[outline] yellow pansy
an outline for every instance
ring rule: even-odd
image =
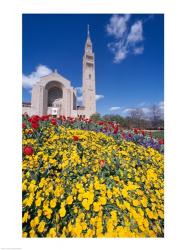
[[[64,217],[66,214],[66,210],[64,206],[62,206],[59,211],[60,215],[60,217]]]
[[[133,200],[133,205],[135,206],[139,206],[140,205],[140,201],[138,200]]]
[[[51,208],[55,208],[56,206],[57,199],[55,198],[51,200],[50,203]]]
[[[51,237],[52,238],[56,237],[56,229],[54,228],[50,228],[49,233],[48,232],[47,237]]]
[[[73,196],[71,195],[67,197],[66,201],[68,205],[72,204],[73,200]]]
[[[89,204],[88,199],[83,199],[82,204],[84,208],[88,211],[90,208],[90,202]]]
[[[96,212],[98,212],[100,209],[99,203],[95,202],[93,204],[93,210]]]
[[[43,221],[41,221],[38,226],[38,230],[41,234],[43,232],[45,228],[45,224],[47,224]]]

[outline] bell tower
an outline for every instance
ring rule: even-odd
[[[95,61],[94,54],[92,50],[92,43],[90,37],[89,24],[88,26],[87,33],[87,37],[83,59],[83,80],[82,84],[83,94],[83,104],[85,108],[85,115],[86,117],[90,117],[92,114],[96,113],[96,100],[95,81]]]

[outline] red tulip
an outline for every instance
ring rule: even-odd
[[[24,154],[27,155],[32,155],[34,152],[33,148],[30,146],[25,146],[24,149]]]
[[[138,134],[138,130],[136,129],[134,129],[134,133],[137,134]]]
[[[25,129],[26,128],[26,124],[24,123],[22,123],[22,129]]]
[[[98,121],[100,122],[97,124],[102,125],[105,123],[103,121]]]
[[[37,122],[33,122],[32,121],[31,126],[33,129],[38,129],[39,128],[39,124]]]
[[[118,133],[118,127],[114,128],[114,129],[113,133],[116,134]]]
[[[141,131],[142,135],[145,136],[145,131]]]
[[[105,161],[103,160],[100,161],[100,166],[103,167],[105,163]]]
[[[49,117],[46,115],[45,115],[41,117],[42,122],[43,121],[47,121]]]
[[[51,119],[51,124],[53,125],[57,125],[57,123],[56,119]]]
[[[132,138],[132,134],[129,133],[128,136],[130,138]]]
[[[162,139],[161,139],[158,141],[160,145],[164,144],[164,140]]]
[[[37,123],[40,119],[40,117],[36,115],[34,116],[33,116],[27,120],[30,122],[33,123]]]
[[[79,137],[77,136],[73,136],[73,140],[76,141],[80,140],[79,139]]]

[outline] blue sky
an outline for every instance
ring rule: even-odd
[[[46,74],[55,69],[66,78],[70,80],[73,87],[82,87],[82,60],[87,33],[87,24],[90,24],[90,34],[95,55],[96,75],[97,111],[103,114],[116,114],[127,115],[128,110],[135,108],[144,108],[145,112],[153,104],[157,104],[163,107],[164,93],[164,16],[159,14],[141,15],[134,14],[128,15],[117,14],[113,15],[107,14],[23,14],[23,101],[30,101],[30,94],[32,86],[39,76]]]

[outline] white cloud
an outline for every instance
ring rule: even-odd
[[[37,67],[36,74],[40,77],[45,76],[50,74],[52,71],[51,69],[44,65],[40,65]]]
[[[128,50],[124,47],[120,48],[120,49],[116,51],[114,58],[114,63],[119,63],[123,60],[126,59],[128,52]]]
[[[112,15],[106,29],[108,35],[112,36],[115,40],[109,43],[108,42],[108,47],[110,50],[114,55],[114,63],[119,63],[125,59],[127,58],[127,56],[131,54],[136,55],[142,54],[144,50],[143,43],[142,45],[143,39],[143,22],[140,20],[136,21],[133,25],[129,26],[130,15]]]
[[[31,89],[35,83],[36,84],[39,80],[41,76],[42,77],[50,74],[52,71],[51,69],[44,65],[40,65],[35,69],[37,70],[28,75],[24,75],[23,73],[22,79],[22,83],[23,87],[27,89]]]
[[[108,35],[114,36],[116,38],[121,38],[123,36],[127,29],[127,23],[130,18],[130,15],[129,14],[125,15],[116,15],[116,14],[111,17],[109,25],[108,23],[106,28]]]
[[[123,110],[123,113],[129,113],[138,109],[140,109],[146,114],[148,114],[150,112],[150,108],[146,107],[142,107],[144,108],[125,108],[127,109]]]
[[[164,109],[164,101],[162,101],[158,103],[159,108],[162,110]]]
[[[96,101],[100,100],[100,99],[104,98],[104,95],[97,95],[96,93]]]
[[[75,88],[77,92],[77,93],[82,94],[82,87],[75,87]]]
[[[131,112],[136,110],[137,109],[141,109],[144,113],[146,117],[150,117],[152,110],[152,105],[149,106],[144,104],[146,104],[146,102],[144,102],[140,103],[136,108],[127,108],[123,110],[123,114],[124,113],[128,115]],[[164,102],[162,101],[159,102],[154,104],[160,109],[161,115],[162,119],[163,118],[164,110]]]
[[[120,110],[120,107],[112,107],[111,106],[110,111],[115,111]]]
[[[77,96],[77,102],[80,104],[82,104],[83,100],[83,96],[81,95],[82,96]],[[96,93],[96,99],[95,97],[96,101],[97,101],[105,97],[103,96],[105,95],[97,95]]]
[[[123,113],[128,113],[136,109],[130,108],[125,108],[127,109],[123,110]]]
[[[133,49],[133,54],[138,55],[143,53],[144,49],[144,47],[138,47]]]
[[[143,40],[143,29],[142,22],[140,21],[138,21],[132,25],[131,28],[130,32],[127,37],[127,42],[135,43]]]
[[[148,114],[150,112],[150,108],[148,108],[144,107],[143,109],[142,107],[142,111],[146,114]]]

